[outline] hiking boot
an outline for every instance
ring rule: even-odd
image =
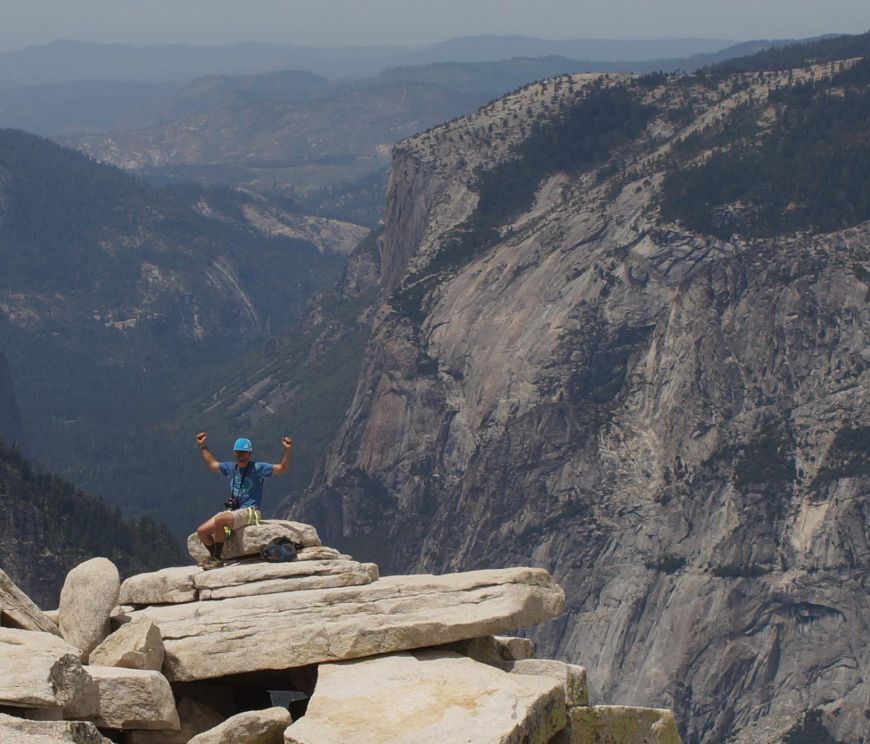
[[[199,566],[206,571],[222,567],[224,565],[222,560],[212,556],[209,557],[199,562]]]

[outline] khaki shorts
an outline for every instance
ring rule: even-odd
[[[252,507],[248,507],[236,510],[224,512],[233,515],[233,521],[231,529],[236,530],[249,525],[259,524],[261,516],[260,511]]]

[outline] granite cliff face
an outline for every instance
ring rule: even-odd
[[[870,222],[823,233],[809,229],[784,235],[722,239],[664,218],[660,205],[666,178],[730,146],[728,126],[748,111],[765,128],[782,113],[767,94],[810,80],[827,81],[835,65],[706,80],[573,76],[530,86],[475,113],[404,142],[395,151],[381,251],[383,295],[350,412],[307,498],[293,513],[315,523],[327,541],[394,571],[441,571],[529,563],[547,568],[567,591],[568,613],[536,637],[548,653],[588,666],[602,701],[672,706],[689,742],[778,741],[810,711],[836,741],[862,742],[868,725],[870,527],[867,520],[870,479],[870,338]],[[594,97],[610,97],[619,135],[599,135],[592,115],[571,136],[600,144],[576,155],[573,169],[510,170],[523,148]],[[539,186],[525,204],[512,195],[529,177]],[[620,110],[619,90],[631,98]]]

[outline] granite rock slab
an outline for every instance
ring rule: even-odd
[[[566,725],[566,711],[563,687],[558,681],[544,677],[512,675],[455,653],[442,651],[425,651],[418,653],[393,654],[376,658],[320,665],[318,683],[305,715],[285,731],[286,744],[345,744],[352,741],[376,742],[383,744],[521,744],[528,742],[547,742]]]
[[[513,568],[442,575],[389,576],[363,586],[300,591],[142,608],[128,614],[129,618],[147,617],[160,626],[166,651],[163,671],[172,682],[200,680],[253,671],[290,669],[311,664],[423,648],[498,633],[507,633],[555,618],[564,610],[564,593],[544,569]]]

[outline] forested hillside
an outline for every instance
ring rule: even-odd
[[[117,507],[107,506],[102,499],[86,494],[64,479],[34,468],[16,448],[11,448],[0,439],[0,565],[25,592],[44,609],[56,608],[60,590],[67,572],[80,562],[96,556],[107,557],[117,565],[123,577],[136,573],[185,562],[177,543],[164,525],[147,517],[137,520],[124,519]]]
[[[313,294],[340,274],[345,258],[320,252],[311,243],[282,237],[265,237],[244,219],[244,197],[235,192],[190,186],[150,187],[139,179],[37,137],[9,130],[0,132],[0,292],[0,345],[6,356],[21,415],[25,441],[40,448],[26,451],[44,465],[133,514],[184,515],[174,523],[182,534],[205,512],[212,512],[222,504],[222,484],[209,479],[192,444],[201,409],[193,402],[213,390],[262,353],[268,339],[294,326]],[[216,422],[216,451],[238,435],[231,415]],[[274,456],[263,447],[262,457]]]

